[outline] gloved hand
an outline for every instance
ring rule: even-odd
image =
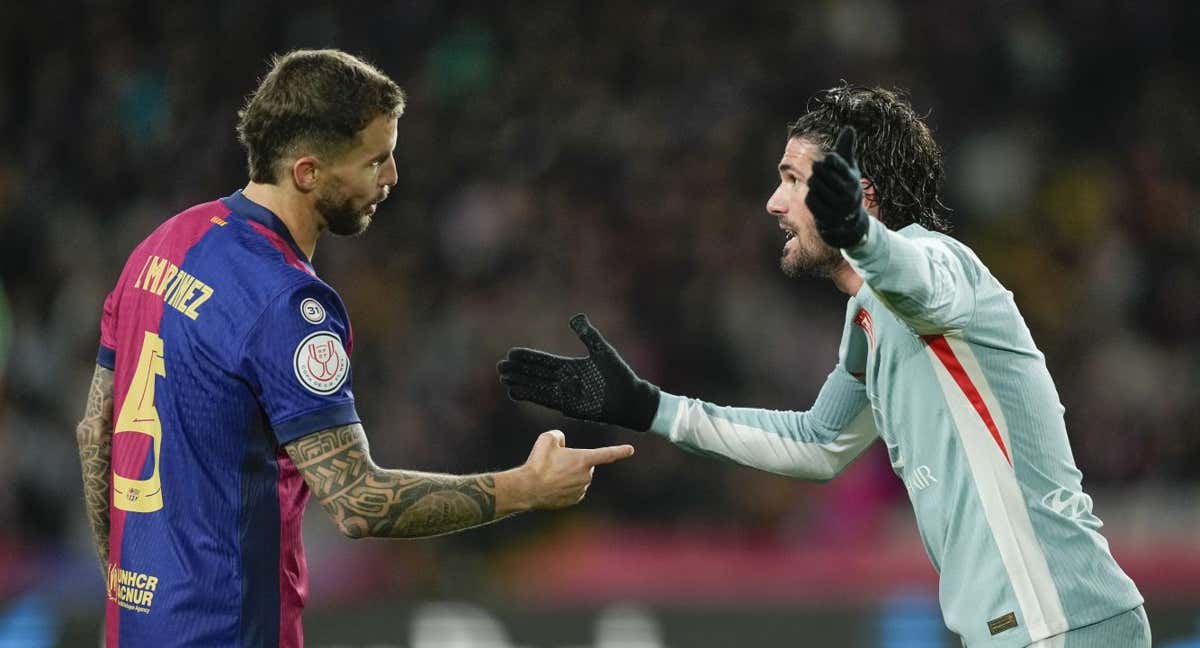
[[[588,357],[568,358],[528,348],[512,348],[497,366],[501,382],[507,386],[509,397],[518,401],[530,401],[561,412],[570,417],[613,424],[640,431],[648,430],[657,411],[660,396],[658,387],[638,377],[592,325],[584,314],[578,314],[570,319],[570,325],[589,351]]]
[[[856,246],[862,241],[868,230],[869,216],[862,205],[863,193],[860,174],[855,153],[856,133],[853,127],[846,126],[839,133],[833,152],[827,153],[823,160],[814,162],[811,175],[808,181],[808,193],[804,201],[814,217],[816,229],[823,240],[829,245],[836,248],[847,248]]]

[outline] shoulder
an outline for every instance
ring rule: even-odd
[[[331,319],[338,327],[346,322],[347,316],[343,303],[336,291],[319,277],[305,259],[276,232],[235,214],[220,200],[181,213],[176,219],[206,220],[210,226],[188,251],[179,266],[213,288],[214,295],[209,311],[220,311],[221,333],[232,340],[241,339],[265,322],[268,328],[281,320],[291,318],[299,320],[299,325],[320,323]]]
[[[271,396],[274,407],[283,408],[273,413],[273,423],[280,424],[283,410],[304,409],[314,405],[307,399],[333,397],[337,399],[352,398],[349,393],[350,359],[353,347],[352,331],[342,300],[332,288],[314,277],[305,277],[277,292],[249,324],[237,355],[238,372]]]
[[[353,346],[351,325],[347,311],[340,297],[333,288],[316,277],[305,275],[275,291],[257,310],[256,317],[249,321],[242,353],[253,355],[260,349],[302,344],[314,336],[335,339],[349,354]]]
[[[273,232],[264,233],[255,227],[256,223],[231,218],[223,225],[218,226],[197,248],[190,261],[197,271],[213,278],[243,313],[249,317],[253,311],[261,311],[288,294],[303,291],[322,294],[326,299],[340,301],[333,289],[316,275],[309,265],[279,241],[273,240],[279,236]]]
[[[952,258],[960,264],[967,275],[973,280],[977,279],[988,272],[986,267],[972,249],[962,241],[943,233],[929,230],[919,225],[914,224],[904,228],[898,233],[934,254]]]
[[[279,289],[266,305],[266,315],[270,317],[297,317],[307,325],[320,326],[329,323],[334,326],[348,326],[348,318],[344,304],[339,295],[332,287],[317,277],[309,275],[295,277],[295,280]]]

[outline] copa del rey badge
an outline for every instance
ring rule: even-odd
[[[349,358],[339,337],[334,333],[327,331],[320,331],[309,335],[302,340],[295,351],[294,366],[296,376],[305,388],[319,395],[329,395],[338,390],[344,382],[349,370]]]

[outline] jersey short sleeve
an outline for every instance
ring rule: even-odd
[[[287,288],[268,305],[246,336],[242,352],[241,369],[243,376],[254,390],[279,443],[284,444],[314,432],[359,421],[351,389],[350,346],[350,327],[344,305],[332,288],[312,279]]]
[[[117,340],[116,335],[116,308],[119,297],[118,290],[115,289],[109,293],[104,302],[100,325],[100,343],[96,360],[97,364],[111,370],[115,370]]]

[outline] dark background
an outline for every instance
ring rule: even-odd
[[[637,458],[599,471],[585,504],[565,512],[532,514],[457,536],[421,542],[354,542],[338,537],[319,509],[311,509],[305,534],[314,581],[306,625],[314,645],[493,645],[422,643],[413,614],[438,601],[465,601],[502,616],[515,641],[540,646],[605,644],[602,620],[614,601],[643,606],[618,611],[615,645],[656,647],[636,629],[660,625],[664,646],[733,645],[719,633],[744,623],[768,633],[740,645],[805,645],[801,629],[829,633],[810,645],[941,646],[934,573],[920,546],[904,490],[877,447],[829,485],[804,484],[689,455],[658,439],[562,419],[509,401],[494,377],[494,363],[513,344],[582,353],[565,320],[585,311],[639,373],[668,391],[726,404],[805,410],[835,361],[845,297],[826,281],[786,279],[778,270],[781,234],[765,210],[787,130],[812,93],[842,80],[906,89],[944,147],[954,230],[1014,293],[1059,386],[1077,461],[1117,556],[1145,593],[1159,639],[1200,637],[1200,470],[1200,219],[1195,205],[1200,144],[1198,10],[1188,2],[984,2],[852,0],[790,3],[308,2],[18,2],[0,7],[0,271],[6,296],[4,381],[0,410],[0,645],[17,626],[16,645],[94,643],[103,595],[85,522],[73,436],[94,362],[101,304],[133,246],[170,215],[245,185],[245,160],[233,134],[237,110],[274,54],[298,47],[338,47],[370,59],[407,89],[410,104],[399,124],[399,184],[363,239],[321,239],[314,264],[346,301],[355,327],[354,388],[376,461],[386,466],[462,473],[521,463],[538,431],[559,426],[574,446],[634,442]],[[561,613],[575,633],[546,634]]]

